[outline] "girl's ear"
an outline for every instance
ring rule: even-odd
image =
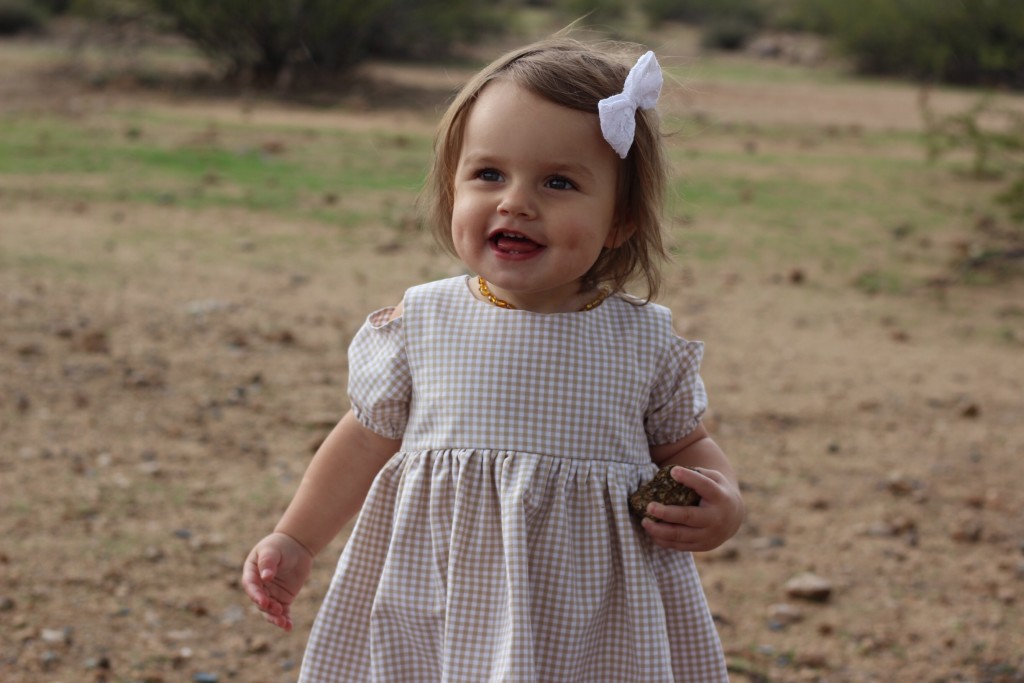
[[[634,225],[630,224],[617,224],[610,232],[603,247],[610,249],[615,249],[619,247],[632,237],[636,230]]]

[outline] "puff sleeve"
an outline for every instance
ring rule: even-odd
[[[359,423],[376,433],[390,439],[402,439],[409,414],[412,391],[412,378],[406,352],[403,317],[388,320],[394,308],[385,308],[371,313],[350,344],[348,352],[349,360],[348,392],[353,411]]]
[[[650,445],[659,445],[675,442],[687,435],[697,427],[707,407],[707,397],[703,381],[699,374],[700,363],[703,357],[704,344],[700,342],[691,342],[674,335],[663,351],[659,360],[644,420],[646,434]]]

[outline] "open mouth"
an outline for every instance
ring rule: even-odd
[[[526,254],[536,252],[545,247],[520,233],[509,231],[501,231],[495,233],[490,237],[490,241],[494,249],[502,253],[513,255]]]

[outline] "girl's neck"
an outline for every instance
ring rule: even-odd
[[[557,313],[590,311],[600,305],[608,295],[608,291],[595,289],[572,293],[565,297],[555,298],[546,295],[542,297],[531,297],[527,295],[510,296],[506,299],[503,291],[487,282],[481,275],[471,281],[470,289],[477,298],[496,307],[511,310],[524,310],[537,313]]]

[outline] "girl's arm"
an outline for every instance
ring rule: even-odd
[[[242,584],[247,595],[259,608],[268,621],[286,630],[292,629],[290,606],[307,578],[314,558],[359,510],[374,478],[383,466],[400,447],[400,441],[387,439],[362,426],[350,410],[327,437],[314,456],[293,499],[272,533],[256,544],[246,560],[243,570]]]
[[[359,510],[374,478],[386,462],[399,450],[401,441],[388,439],[366,428],[357,421],[353,412],[349,411],[327,437],[312,460],[293,499],[275,528],[275,532],[286,534],[301,544],[315,557]]]
[[[693,488],[702,498],[700,505],[687,507],[650,503],[647,513],[661,522],[646,518],[642,521],[644,528],[658,545],[668,548],[689,551],[706,551],[716,548],[734,535],[743,521],[745,510],[736,474],[724,452],[712,439],[703,424],[699,424],[692,432],[676,442],[651,447],[651,459],[660,466],[681,465],[671,471],[672,477],[678,482]],[[687,467],[699,469],[695,472]]]

